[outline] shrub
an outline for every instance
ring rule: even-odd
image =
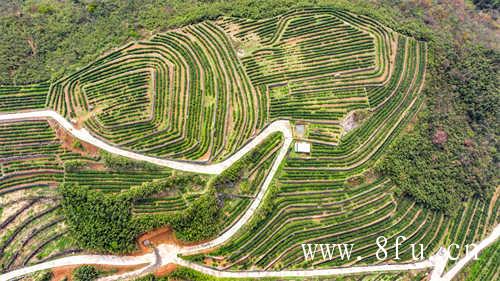
[[[73,139],[72,146],[73,148],[78,149],[83,149],[83,145],[82,144],[79,140],[75,139],[74,141]]]
[[[38,273],[34,279],[36,281],[49,281],[53,279],[54,275],[52,272],[53,271],[46,271]]]
[[[72,273],[74,281],[92,281],[97,279],[99,275],[99,274],[98,270],[94,267],[89,265],[85,265],[77,268]]]
[[[66,172],[74,172],[85,166],[86,166],[86,162],[78,160],[69,160],[64,162],[64,168]]]

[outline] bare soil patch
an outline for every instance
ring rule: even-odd
[[[67,150],[75,152],[80,154],[83,156],[89,156],[94,157],[98,156],[99,152],[98,148],[88,143],[82,141],[75,138],[65,130],[59,126],[55,121],[49,120],[49,124],[54,130],[58,139],[61,141],[61,145]],[[79,143],[79,146],[75,146],[75,143]]]
[[[168,244],[172,245],[172,244],[180,246],[192,246],[202,244],[212,239],[208,239],[203,241],[193,242],[187,242],[177,239],[174,232],[172,228],[168,226],[164,226],[166,227],[159,228],[146,233],[142,234],[137,240],[140,250],[139,254],[143,254],[151,251],[150,249],[144,245],[145,240],[148,240],[152,245],[156,246],[162,244]],[[132,254],[135,255],[136,253]]]
[[[64,279],[65,277],[69,279],[67,280],[73,280],[71,272],[79,266],[66,266],[62,267],[53,268],[52,271],[52,272],[54,276],[52,280],[55,281],[60,281]]]
[[[168,226],[164,226],[166,227],[159,228],[143,234],[136,240],[142,252],[149,252],[150,250],[144,243],[147,239],[152,245],[157,246],[161,244],[173,244],[181,246],[192,245],[177,239],[172,228]]]
[[[169,274],[174,271],[177,267],[177,265],[172,263],[171,263],[164,266],[159,267],[154,273],[155,276],[160,277],[165,276]]]
[[[206,153],[197,160],[204,161],[208,161],[210,159],[211,153],[211,149],[208,149]]]
[[[490,201],[493,203],[491,204],[490,205],[488,211],[488,216],[487,214],[488,219],[493,215],[493,211],[496,200],[498,200],[498,197],[500,193],[500,186],[497,186],[495,191]]]

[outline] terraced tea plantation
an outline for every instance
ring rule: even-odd
[[[63,181],[64,175],[63,161],[72,159],[79,155],[66,150],[61,145],[54,132],[46,121],[34,121],[25,123],[0,124],[1,167],[2,171],[0,185],[2,216],[1,229],[2,239],[0,256],[3,270],[27,264],[33,261],[40,261],[50,257],[67,254],[76,250],[69,245],[63,218],[58,212],[60,207],[53,191],[58,182]]]
[[[260,21],[226,18],[211,22],[205,22],[155,36],[149,40],[130,44],[113,51],[75,73],[52,82],[30,87],[2,87],[1,111],[5,112],[44,107],[54,109],[77,125],[82,126],[109,142],[140,153],[168,158],[204,161],[220,160],[234,152],[273,119],[287,119],[305,122],[312,128],[304,137],[315,143],[330,145],[338,144],[340,136],[351,128],[342,127],[342,121],[348,113],[355,111],[374,111],[408,96],[408,103],[421,86],[425,63],[425,44],[390,31],[371,19],[333,10],[302,10],[271,19]]]
[[[0,164],[2,173],[0,180],[0,210],[2,210],[0,256],[3,271],[65,255],[82,251],[73,244],[63,217],[60,213],[59,199],[56,190],[57,184],[65,182],[78,183],[106,192],[115,192],[143,182],[169,176],[171,172],[167,170],[148,171],[144,170],[128,171],[113,171],[99,161],[99,155],[87,145],[68,142],[70,138],[54,123],[41,120],[0,124]]]
[[[427,52],[426,43],[398,33],[371,18],[339,10],[322,8],[297,10],[272,18],[260,20],[224,17],[180,28],[113,50],[76,72],[58,79],[35,85],[0,87],[0,114],[49,108],[55,110],[79,128],[85,128],[93,135],[117,147],[154,157],[209,163],[222,161],[240,149],[273,121],[285,119],[292,122],[295,142],[306,143],[310,150],[290,149],[260,209],[247,225],[225,245],[208,254],[195,255],[186,258],[220,269],[271,269],[314,268],[377,263],[375,238],[382,235],[389,239],[388,245],[392,245],[399,234],[409,239],[399,252],[401,259],[386,262],[411,262],[410,243],[423,243],[427,256],[434,254],[440,246],[454,242],[464,245],[484,238],[499,221],[499,188],[490,200],[476,199],[464,203],[464,212],[452,218],[425,208],[394,192],[396,186],[388,179],[378,176],[373,169],[393,140],[404,131],[424,102],[422,91],[426,74]],[[64,219],[59,213],[56,186],[62,182],[89,186],[99,192],[116,193],[142,183],[168,177],[180,172],[158,167],[140,167],[136,169],[118,169],[107,165],[102,152],[91,145],[78,142],[50,119],[0,123],[0,230],[0,257],[3,271],[79,251],[68,234]],[[245,163],[243,180],[224,193],[224,230],[233,224],[250,205],[275,160],[282,141],[275,135],[254,150],[253,158]],[[167,215],[184,210],[204,193],[204,189],[180,188],[144,199],[133,206],[134,216]],[[362,259],[304,261],[301,243],[337,243],[355,243],[353,255]],[[393,246],[388,256],[395,256]]]

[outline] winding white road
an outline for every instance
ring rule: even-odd
[[[219,246],[227,241],[232,237],[248,222],[255,212],[263,199],[293,140],[292,131],[289,121],[279,120],[272,123],[236,153],[220,163],[212,164],[200,164],[156,158],[125,150],[111,145],[93,136],[85,129],[77,129],[66,119],[54,111],[47,110],[7,114],[0,114],[0,121],[23,120],[41,118],[52,118],[75,137],[111,153],[134,159],[189,172],[212,174],[219,174],[229,167],[254,148],[272,133],[281,132],[284,136],[284,142],[271,169],[253,202],[240,219],[220,236],[213,240],[199,245],[182,247],[164,244],[157,246],[158,254],[150,253],[140,256],[83,255],[66,257],[19,269],[0,275],[0,281],[15,279],[34,272],[64,266],[87,264],[98,264],[120,266],[145,265],[144,268],[123,275],[107,277],[102,280],[121,280],[139,274],[155,266],[161,266],[171,263],[182,265],[213,276],[234,278],[243,277],[249,278],[270,277],[304,277],[337,275],[386,271],[398,271],[427,269],[433,269],[431,281],[450,281],[472,258],[486,247],[496,241],[500,235],[500,225],[496,227],[486,239],[480,242],[476,248],[463,258],[446,274],[442,276],[448,257],[448,252],[444,249],[440,249],[437,254],[424,261],[402,264],[387,264],[341,268],[301,270],[263,271],[221,271],[184,260],[177,255],[182,254],[193,254]]]
[[[42,263],[12,271],[2,275],[0,275],[0,280],[4,281],[13,279],[42,270],[65,266],[81,265],[82,264],[99,265],[103,264],[107,265],[120,266],[149,265],[154,259],[154,253],[150,253],[145,255],[136,257],[128,256],[94,255],[88,255],[70,256]]]
[[[61,126],[75,137],[108,152],[135,160],[144,161],[158,165],[168,167],[173,169],[191,172],[207,174],[219,174],[237,161],[243,156],[254,148],[270,135],[276,132],[282,132],[286,142],[284,147],[285,153],[292,140],[292,133],[289,121],[284,120],[280,120],[273,122],[243,147],[235,153],[223,161],[215,164],[201,164],[183,161],[178,161],[158,158],[137,153],[113,146],[93,136],[84,128],[78,129],[60,114],[52,110],[41,110],[39,111],[33,111],[17,113],[4,114],[0,114],[0,121],[24,120],[28,119],[50,118],[55,120]]]
[[[485,248],[494,243],[499,239],[500,235],[500,225],[497,225],[492,232],[487,238],[483,240],[472,250],[464,257],[457,262],[452,268],[441,277],[434,280],[437,281],[451,281],[460,271],[463,267],[477,256],[479,257],[479,253],[485,249]]]

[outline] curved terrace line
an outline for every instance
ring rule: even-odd
[[[237,161],[273,133],[280,132],[284,134],[284,142],[272,167],[255,199],[239,220],[228,230],[214,240],[194,246],[182,246],[161,244],[154,252],[139,256],[85,255],[66,257],[22,268],[0,275],[0,280],[10,280],[39,271],[63,266],[84,264],[121,266],[142,265],[149,269],[154,266],[160,266],[172,263],[178,264],[216,277],[245,278],[278,277],[307,277],[390,271],[418,270],[432,268],[431,281],[451,280],[464,266],[485,248],[496,241],[500,236],[500,225],[496,226],[490,235],[479,243],[477,247],[463,258],[446,274],[442,275],[447,262],[449,253],[442,247],[438,253],[426,260],[413,263],[397,264],[389,264],[323,269],[271,271],[223,271],[190,262],[179,257],[178,254],[195,254],[219,246],[226,242],[238,232],[251,218],[263,199],[293,140],[292,133],[289,121],[279,120],[272,123],[242,148],[224,161],[214,164],[198,164],[157,158],[121,149],[108,144],[94,137],[85,129],[78,129],[57,112],[50,110],[42,110],[20,113],[0,114],[0,122],[4,121],[41,118],[51,118],[55,120],[65,129],[75,137],[111,153],[134,159],[189,172],[212,174],[219,174]],[[130,272],[124,275],[114,276],[119,279],[123,276],[131,277]],[[144,268],[136,271],[138,275],[144,272]],[[110,280],[117,280],[111,276]]]
[[[239,150],[223,161],[215,164],[203,164],[165,159],[149,156],[123,149],[109,144],[91,135],[86,128],[78,129],[60,114],[52,110],[41,110],[39,111],[34,111],[15,113],[0,114],[0,121],[6,121],[41,118],[51,118],[58,122],[61,126],[75,137],[108,152],[135,160],[143,161],[170,168],[183,171],[190,172],[216,175],[221,173],[243,157],[247,153],[253,149],[270,135],[276,132],[283,133],[285,140],[285,144],[282,150],[286,151],[292,140],[292,133],[289,121],[283,120],[274,121],[270,124],[254,138]]]
[[[150,267],[153,263],[162,266],[172,263],[187,267],[212,276],[230,278],[254,278],[277,277],[310,277],[366,273],[417,270],[433,269],[430,281],[451,281],[458,272],[479,253],[497,240],[500,236],[500,225],[497,225],[489,236],[480,242],[476,248],[456,263],[454,267],[443,275],[443,272],[447,262],[449,253],[446,249],[442,248],[433,256],[426,260],[413,263],[395,264],[386,264],[362,266],[357,266],[341,268],[333,268],[302,270],[264,271],[223,271],[211,268],[185,260],[177,256],[184,248],[173,245],[162,244],[157,248],[158,252],[158,256],[153,253],[149,253],[142,256],[131,257],[87,255],[66,257],[23,268],[9,272],[0,276],[0,280],[12,280],[31,273],[41,270],[70,265],[90,264],[117,265],[139,265],[149,263],[145,267]],[[118,280],[122,277],[133,277],[128,273],[120,275],[106,277],[105,280]],[[145,271],[137,270],[138,274]]]
[[[180,170],[199,173],[214,174],[219,174],[232,165],[266,139],[270,135],[277,132],[281,132],[284,137],[284,142],[279,152],[256,197],[239,220],[220,236],[213,240],[196,246],[184,247],[180,253],[185,254],[191,254],[216,247],[226,242],[241,229],[242,226],[248,222],[255,212],[263,199],[273,179],[288,151],[293,139],[289,121],[282,120],[274,121],[241,149],[225,160],[219,163],[213,164],[199,164],[156,158],[124,150],[110,145],[94,137],[85,129],[77,129],[61,115],[54,111],[48,110],[43,111],[35,111],[23,113],[7,114],[0,115],[0,121],[11,120],[39,118],[45,118],[49,117],[54,119],[65,129],[77,138],[109,152],[134,159],[148,162]]]

